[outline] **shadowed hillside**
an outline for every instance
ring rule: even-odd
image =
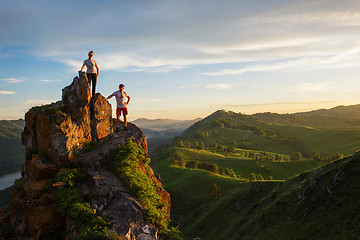
[[[0,176],[16,171],[20,171],[24,161],[24,155],[25,151],[24,147],[21,142],[21,133],[24,127],[25,122],[22,118],[18,120],[1,120],[0,123]]]
[[[243,183],[238,187],[206,204],[187,217],[195,220],[183,226],[189,236],[196,234],[205,240],[218,239],[256,239],[260,240],[271,239],[277,240],[288,239],[332,239],[336,240],[343,239],[357,239],[360,235],[360,218],[358,212],[360,205],[358,197],[360,193],[360,153],[337,161],[315,170],[301,174],[283,183],[265,182]]]

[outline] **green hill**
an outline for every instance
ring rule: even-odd
[[[353,221],[347,228],[341,221],[347,213],[360,205],[349,195],[340,200],[342,194],[358,193],[352,188],[343,192],[336,190],[329,204],[323,196],[329,197],[325,193],[338,187],[326,180],[327,185],[323,185],[324,176],[334,176],[347,164],[355,164],[360,154],[326,165],[327,164],[342,157],[351,155],[360,147],[360,126],[357,122],[358,106],[340,107],[334,109],[314,111],[310,113],[286,114],[263,113],[248,115],[221,110],[217,111],[186,129],[181,136],[175,137],[172,142],[156,149],[151,156],[153,169],[162,176],[163,184],[172,195],[172,223],[179,226],[187,240],[196,237],[203,239],[312,239],[311,233],[319,239],[354,239],[356,232]],[[297,198],[301,199],[311,190],[306,190],[315,183],[322,186],[313,191],[317,194],[312,201],[305,196],[305,200],[299,204]],[[336,220],[340,222],[335,230],[342,233],[331,235],[325,231],[328,224],[335,224]],[[338,203],[344,205],[347,199],[354,200],[356,204],[345,207],[343,213]],[[321,220],[330,216],[333,209],[337,218],[335,221]],[[319,181],[314,183],[310,180],[319,177]],[[297,231],[302,233],[297,236]]]
[[[344,115],[340,123],[338,123],[338,119],[333,119],[321,120],[324,115],[320,114],[322,111],[315,111],[311,113],[311,117],[299,117],[298,114],[281,114],[265,113],[250,115],[219,110],[202,120],[196,123],[184,131],[183,137],[193,145],[196,141],[202,141],[205,145],[215,141],[219,144],[225,146],[234,141],[240,146],[245,144],[250,149],[281,153],[290,155],[293,152],[301,152],[304,157],[310,158],[315,154],[327,154],[329,159],[337,153],[349,155],[354,153],[360,145],[360,119],[356,121],[356,117],[351,118],[350,114]],[[334,110],[326,110],[331,113],[336,110],[337,115],[341,112],[346,112],[343,108],[347,109],[349,107],[339,107]],[[201,133],[206,133],[208,137],[201,139]],[[320,128],[318,125],[319,121],[323,122]],[[355,111],[354,116],[358,116]]]
[[[360,218],[358,212],[360,205],[358,197],[360,193],[360,152],[352,156],[342,159],[315,170],[305,173],[281,183],[271,182],[263,182],[243,183],[225,194],[214,199],[187,216],[182,227],[186,236],[198,236],[205,240],[220,239],[242,239],[275,240],[290,239],[294,240],[301,239],[357,239],[360,235]]]
[[[1,120],[0,123],[0,176],[13,172],[20,170],[23,164],[24,160],[24,151],[25,153],[24,147],[21,142],[21,133],[23,130],[25,122],[22,118],[18,120]]]
[[[343,106],[339,106],[329,109],[323,109],[315,110],[307,112],[303,112],[291,114],[259,113],[252,115],[264,121],[269,121],[276,124],[291,125],[301,125],[314,127],[327,128],[360,128],[360,103],[359,105]]]

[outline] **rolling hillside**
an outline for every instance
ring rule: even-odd
[[[360,120],[356,117],[358,113],[350,114],[351,110],[345,110],[349,107],[338,107],[325,111],[334,116],[339,116],[336,118],[329,118],[325,120],[326,116],[322,114],[324,110],[320,110],[307,113],[301,113],[300,115],[311,115],[306,117],[301,117],[296,114],[281,114],[265,113],[248,115],[220,110],[193,125],[184,132],[183,136],[192,143],[197,140],[196,135],[202,132],[207,132],[209,138],[203,140],[204,144],[212,141],[216,141],[220,144],[225,145],[230,142],[236,141],[238,144],[247,143],[250,149],[274,152],[285,154],[290,154],[295,151],[301,152],[303,156],[309,158],[316,154],[327,154],[330,158],[337,153],[348,155],[352,154],[357,150],[360,145]],[[347,112],[344,116],[340,117],[340,112]],[[321,126],[318,125],[321,121]]]
[[[355,207],[360,206],[352,196],[341,198],[342,194],[352,194],[357,191],[354,186],[345,190],[330,181],[345,166],[353,166],[356,172],[359,155],[351,156],[360,147],[360,124],[357,119],[356,106],[340,107],[332,109],[315,111],[310,113],[290,114],[282,114],[264,113],[249,115],[220,110],[197,122],[184,131],[182,135],[175,137],[173,141],[156,149],[151,156],[153,169],[161,175],[164,185],[172,197],[172,223],[179,226],[187,240],[196,237],[203,239],[310,239],[311,233],[319,239],[350,239],[358,233],[355,227],[356,222],[351,221],[348,228],[341,223],[334,229],[341,233],[325,232],[326,224],[335,224],[335,220],[319,222],[324,218],[331,217],[327,211],[334,211],[338,222]],[[340,205],[351,199],[355,203],[342,211]],[[333,197],[327,206],[326,193]],[[354,177],[355,184],[359,184],[359,179],[355,179],[355,173],[351,172],[352,179]],[[300,207],[297,198],[305,199]],[[312,193],[317,195],[313,198],[306,198]],[[300,153],[300,158],[295,158],[295,153]],[[342,156],[350,156],[339,161]],[[295,237],[297,231],[302,233]],[[284,205],[284,213],[280,211]]]
[[[358,197],[360,193],[360,154],[358,153],[352,156],[339,160],[313,171],[307,172],[281,183],[271,182],[263,182],[243,183],[225,194],[213,199],[193,213],[188,215],[184,222],[183,229],[186,229],[186,237],[199,236],[203,239],[209,240],[216,239],[240,239],[244,240],[251,239],[272,239],[276,240],[289,239],[295,240],[300,239],[358,239],[360,232],[358,211],[360,204]]]

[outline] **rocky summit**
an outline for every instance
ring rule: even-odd
[[[25,162],[22,171],[22,177],[14,185],[10,212],[9,223],[14,229],[13,235],[8,239],[91,239],[112,239],[158,239],[158,223],[145,214],[149,211],[140,199],[135,195],[131,184],[123,183],[122,176],[114,173],[109,160],[111,153],[131,140],[142,150],[147,160],[147,143],[144,133],[135,125],[130,123],[127,131],[114,132],[111,106],[106,99],[99,93],[91,97],[90,88],[85,73],[80,73],[79,77],[74,77],[72,84],[62,89],[62,100],[51,104],[32,108],[25,115],[26,124],[22,136],[22,141],[26,149]],[[161,186],[160,176],[155,174],[149,165],[138,159],[138,168],[155,190],[158,201],[162,203],[152,207],[163,210],[167,222],[170,217],[170,195]]]

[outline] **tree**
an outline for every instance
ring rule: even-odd
[[[320,161],[321,159],[321,158],[320,154],[315,154],[314,156],[313,154],[312,160],[316,161]]]
[[[332,158],[332,161],[334,161],[344,158],[344,155],[340,153],[336,153]]]
[[[290,160],[294,161],[299,160],[302,158],[302,154],[299,152],[293,152],[290,157]]]
[[[185,167],[188,168],[193,169],[197,169],[198,167],[198,162],[194,160],[189,160],[191,161],[186,162]]]
[[[259,174],[256,175],[258,181],[259,180],[264,180],[263,176],[259,173]]]
[[[250,176],[249,180],[252,181],[256,181],[257,179],[256,175],[253,173],[251,173]]]
[[[183,141],[181,140],[179,141],[177,146],[181,148],[185,147],[184,146]]]
[[[327,162],[329,159],[327,154],[326,153],[322,153],[320,154],[321,158],[321,161]]]
[[[221,191],[221,188],[219,186],[218,187],[216,183],[215,183],[211,185],[210,190],[210,195],[213,197],[217,197]]]
[[[177,161],[177,165],[180,167],[185,167],[185,165],[186,161],[182,158]]]
[[[174,165],[178,165],[178,161],[174,158],[172,156],[171,160],[171,164]]]
[[[210,172],[217,174],[219,171],[218,165],[217,164],[209,163],[207,171],[208,170]]]
[[[235,146],[228,146],[228,148],[227,146],[225,150],[229,152],[235,153],[236,151],[236,150]]]

